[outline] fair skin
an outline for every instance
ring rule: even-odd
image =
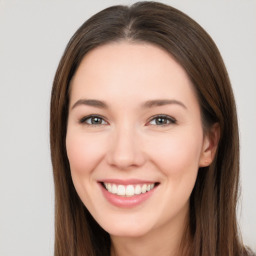
[[[166,255],[177,255],[185,226],[188,221],[189,205],[189,198],[195,183],[199,167],[210,165],[216,149],[215,130],[207,135],[203,132],[199,105],[193,87],[184,70],[168,53],[154,45],[143,43],[116,42],[101,46],[89,52],[82,61],[72,80],[66,142],[67,151],[73,182],[79,196],[96,221],[110,234],[112,245],[111,254],[121,256],[145,256],[157,252],[157,256]]]

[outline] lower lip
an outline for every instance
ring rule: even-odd
[[[128,197],[120,196],[113,194],[108,191],[100,184],[100,186],[104,196],[109,202],[115,206],[125,208],[131,208],[137,206],[141,204],[151,197],[155,191],[156,187],[155,187],[151,190],[145,193]]]

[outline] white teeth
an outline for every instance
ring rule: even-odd
[[[136,185],[135,189],[135,193],[136,195],[141,194],[141,186],[140,185]]]
[[[120,196],[128,196],[126,197],[137,195],[148,192],[149,191],[154,188],[155,184],[154,183],[150,184],[146,184],[138,185],[140,184],[134,185],[126,185],[128,186],[123,185],[119,185],[108,183],[104,183],[105,188],[106,188],[110,193],[119,195]]]
[[[145,183],[142,187],[142,193],[145,193],[147,190],[147,185]]]
[[[117,190],[117,195],[119,195],[124,196],[126,192],[125,186],[121,185],[118,185]]]
[[[118,193],[117,192],[117,187],[114,183],[114,185],[112,185],[112,188],[111,185],[112,184],[109,184],[111,188],[111,189],[108,191],[114,194]]]
[[[107,183],[109,184],[106,184],[106,188],[109,192],[111,189],[111,184]]]
[[[126,190],[125,195],[128,196],[133,196],[134,194],[134,186],[130,185],[129,184],[126,188]]]

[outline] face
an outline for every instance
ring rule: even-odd
[[[98,223],[113,236],[122,236],[133,237],[146,235],[150,232],[159,232],[167,227],[172,228],[182,226],[188,213],[189,198],[197,176],[198,168],[209,163],[209,138],[203,134],[200,112],[200,108],[191,83],[183,68],[166,52],[154,45],[138,43],[118,42],[98,47],[87,54],[82,61],[72,80],[66,142],[67,153],[70,164],[72,179],[77,192],[84,204]]]

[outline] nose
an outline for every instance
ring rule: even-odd
[[[108,164],[122,170],[142,166],[145,162],[146,158],[143,150],[143,146],[141,142],[139,134],[133,128],[124,127],[115,130],[112,135],[110,139],[109,150],[107,154],[107,158]]]

